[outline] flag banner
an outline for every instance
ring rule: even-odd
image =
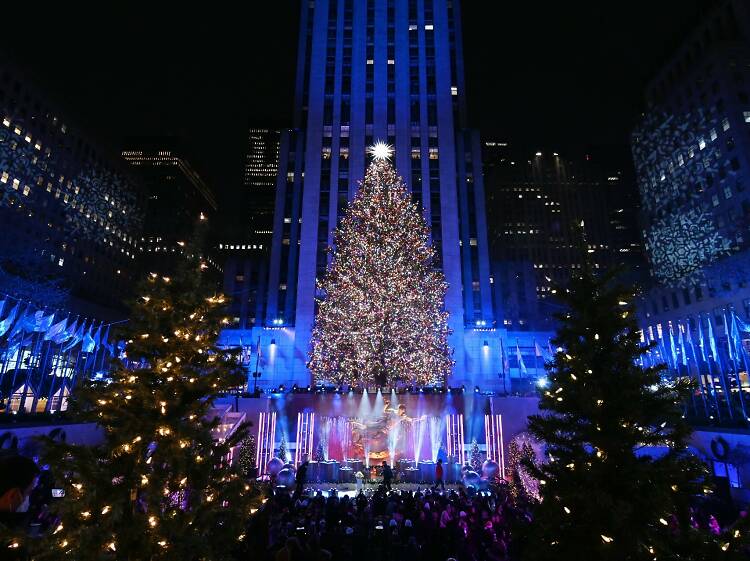
[[[670,348],[672,361],[672,365],[676,370],[677,366],[677,360],[675,342],[673,334],[673,327],[671,321],[669,324],[669,332]]]
[[[79,326],[77,331],[73,334],[71,338],[63,348],[62,351],[67,352],[74,348],[77,344],[81,342],[84,336],[86,321],[85,323],[85,319]]]
[[[698,334],[698,344],[700,348],[702,358],[703,362],[707,360],[702,325],[702,321],[699,314],[697,324],[698,330],[697,328]]]
[[[543,357],[543,354],[542,349],[536,341],[537,340],[534,341],[535,355],[537,357]]]
[[[96,347],[96,343],[94,338],[91,333],[91,331],[93,328],[93,322],[92,324],[84,335],[83,338],[81,351],[84,353],[90,353],[94,351]]]
[[[15,307],[11,309],[7,316],[0,322],[0,336],[4,335],[8,332],[16,317],[19,311],[20,303],[17,303]]]
[[[517,340],[516,351],[517,359],[519,364],[519,368],[522,374],[526,374],[527,370],[520,351],[520,347],[518,342]]]
[[[723,321],[727,340],[727,346],[729,361],[734,362],[735,359],[733,349],[733,343],[732,338],[730,332],[730,325],[727,321],[726,313],[723,313],[722,316]]]
[[[71,323],[69,323],[63,331],[53,338],[53,343],[60,344],[64,343],[74,336],[76,331],[78,327],[78,318]]]
[[[715,337],[714,337],[712,321],[710,315],[707,317],[708,327],[708,342],[712,357],[715,362],[719,361],[716,344]]]
[[[679,334],[678,341],[680,348],[680,360],[683,366],[687,366],[687,355],[684,341],[683,330],[683,326],[678,323],[678,330]]]
[[[50,326],[46,331],[43,337],[44,341],[55,340],[60,334],[64,332],[67,324],[67,318],[63,318],[62,320]]]

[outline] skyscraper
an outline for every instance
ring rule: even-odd
[[[311,330],[315,315],[316,279],[324,273],[327,263],[326,248],[332,244],[332,235],[367,166],[366,147],[379,139],[395,146],[394,162],[432,229],[432,242],[449,286],[445,304],[450,316],[451,340],[456,367],[449,383],[473,382],[479,368],[473,354],[481,352],[471,330],[494,326],[488,257],[480,144],[477,132],[467,129],[459,0],[316,0],[302,3],[294,111],[294,129],[282,134],[270,267],[266,326],[284,330],[287,347],[283,348],[281,334],[272,338],[286,356],[285,368],[290,380],[308,384],[310,377],[306,364]]]
[[[717,336],[723,335],[723,316],[733,309],[740,315],[750,319],[750,192],[747,181],[750,171],[750,69],[750,8],[743,0],[725,0],[715,4],[683,41],[647,86],[645,94],[648,108],[633,132],[631,142],[641,199],[644,239],[653,281],[640,306],[641,324],[650,332],[666,332],[669,325],[685,324],[692,330],[709,316],[717,324]]]
[[[279,166],[280,131],[276,130],[255,127],[249,129],[247,151],[245,156],[242,199],[242,207],[246,210],[245,225],[247,241],[266,246],[271,244],[275,198],[274,193]]]
[[[91,303],[108,308],[120,308],[124,297],[130,296],[140,253],[144,203],[141,186],[114,154],[110,154],[69,121],[63,111],[25,76],[3,62],[0,66],[0,218],[4,231],[0,244],[0,292],[36,301],[38,305],[59,306],[63,302],[45,301],[57,291],[43,290],[47,279],[58,279],[75,301],[64,303],[78,312],[89,313]],[[95,314],[108,312],[95,308]]]
[[[217,203],[213,193],[190,163],[179,143],[173,138],[150,137],[131,140],[121,153],[122,157],[142,179],[147,191],[146,212],[142,238],[143,263],[148,269],[163,272],[171,271],[176,260],[184,255],[186,242],[190,240],[201,215],[209,218],[215,215]],[[212,257],[204,256],[210,265],[217,265]]]
[[[484,148],[488,164],[485,168],[494,286],[501,294],[498,318],[509,330],[553,329],[552,314],[560,305],[549,303],[553,284],[567,284],[571,271],[581,267],[582,257],[575,226],[583,222],[589,256],[596,267],[604,269],[623,263],[632,270],[641,268],[641,252],[634,205],[627,199],[636,193],[619,172],[608,173],[589,156],[574,161],[556,153],[513,150],[504,143],[486,141]]]

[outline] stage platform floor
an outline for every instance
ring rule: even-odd
[[[357,494],[356,484],[351,484],[341,483],[337,484],[329,483],[314,483],[305,485],[306,494],[310,490],[314,494],[321,490],[324,496],[328,497],[331,489],[336,489],[338,496],[348,496],[353,499]],[[392,489],[407,492],[414,492],[418,490],[424,491],[432,488],[431,484],[396,483],[398,484],[392,484]],[[370,495],[374,493],[381,484],[379,481],[375,483],[363,484],[362,489],[366,495]],[[455,484],[445,484],[446,492],[452,490],[457,490],[464,486]],[[290,493],[294,490],[290,488]]]

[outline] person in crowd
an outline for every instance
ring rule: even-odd
[[[306,476],[309,464],[309,460],[307,454],[305,454],[302,459],[303,459],[302,463],[298,466],[295,479],[296,485],[294,495],[294,503],[301,497],[304,487],[306,480]]]
[[[19,455],[14,455],[0,459],[0,512],[5,514],[27,512],[29,504],[29,498],[37,483],[40,471],[33,460]]]
[[[28,553],[24,543],[14,536],[21,535],[27,531],[29,511],[29,500],[38,480],[40,471],[33,460],[19,455],[13,455],[0,458],[0,551],[4,552],[0,557],[9,561],[24,560],[28,559]]]
[[[391,491],[392,489],[391,485],[393,477],[393,472],[391,468],[386,461],[382,461],[383,484],[386,490]]]
[[[435,468],[435,483],[433,489],[440,487],[445,491],[445,486],[443,478],[444,476],[443,467],[443,463],[442,459],[438,459]]]

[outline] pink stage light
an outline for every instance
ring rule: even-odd
[[[487,459],[497,462],[500,468],[500,474],[502,478],[505,478],[504,444],[503,435],[502,415],[497,414],[485,415],[485,437],[487,452]]]
[[[272,459],[274,451],[275,443],[276,412],[261,412],[259,415],[258,429],[256,443],[256,464],[259,476],[265,475],[268,462]]]

